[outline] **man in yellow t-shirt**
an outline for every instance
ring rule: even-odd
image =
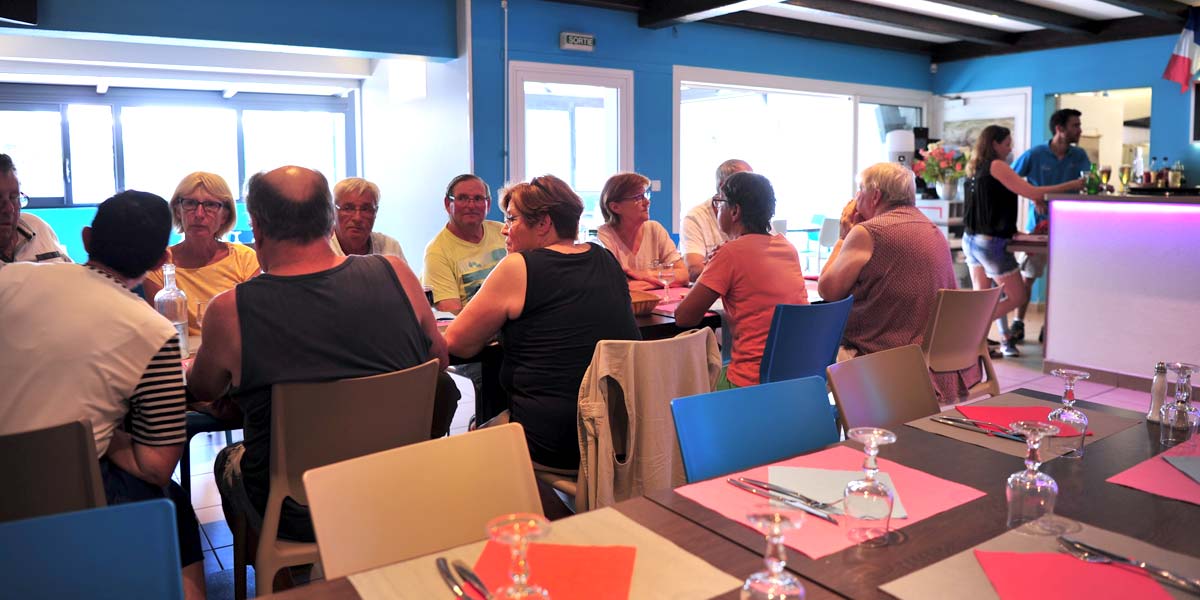
[[[425,253],[423,283],[432,288],[434,306],[437,310],[458,314],[480,287],[493,268],[506,254],[504,239],[501,233],[503,226],[500,222],[485,220],[490,204],[490,191],[483,180],[473,174],[462,174],[450,181],[443,199],[449,218],[448,223],[428,245]]]

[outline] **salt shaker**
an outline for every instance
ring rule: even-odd
[[[1164,402],[1167,388],[1166,375],[1166,366],[1165,362],[1158,362],[1155,367],[1155,371],[1152,382],[1150,396],[1150,403],[1149,410],[1146,416],[1147,421],[1154,422],[1159,422],[1161,408]]]

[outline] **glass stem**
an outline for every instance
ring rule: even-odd
[[[772,574],[772,577],[778,577],[782,572],[786,564],[786,549],[784,545],[784,537],[782,531],[778,528],[773,528],[766,536],[767,544],[764,556],[764,562],[768,571]]]
[[[1063,402],[1068,408],[1072,407],[1076,399],[1074,390],[1075,382],[1073,379],[1068,378],[1065,382],[1065,386],[1063,398]]]
[[[878,469],[876,458],[878,451],[878,447],[872,443],[868,443],[863,447],[866,454],[863,466],[866,480],[873,481]]]
[[[1027,433],[1027,455],[1025,459],[1025,465],[1028,472],[1035,473],[1040,465],[1039,449],[1041,438]]]
[[[523,537],[513,543],[511,553],[511,557],[509,573],[514,586],[523,587],[526,585],[528,578],[528,563],[526,559],[526,554],[527,542]]]

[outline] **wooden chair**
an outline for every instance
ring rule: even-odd
[[[0,493],[0,522],[16,520],[106,506],[105,493],[100,474],[93,432],[89,421],[82,420],[37,430],[0,436],[0,455],[3,459],[3,473],[5,493]]]
[[[966,398],[946,399],[953,402],[972,399],[984,395],[994,396],[999,394],[999,385],[986,344],[986,338],[1001,291],[999,286],[984,290],[939,290],[936,307],[929,321],[921,348],[930,370],[937,373],[960,371],[982,363],[985,378],[970,388]]]
[[[940,409],[926,363],[920,348],[915,344],[862,356],[829,366],[827,370],[829,383],[835,399],[841,421],[847,429],[858,427],[892,427],[926,416],[938,413]]]
[[[303,476],[325,577],[334,578],[485,539],[485,524],[496,515],[519,512],[543,514],[521,425],[510,423],[385,451],[310,470]]]
[[[299,383],[277,384],[272,389],[270,489],[256,554],[255,569],[257,594],[264,595],[273,592],[273,580],[278,570],[285,567],[315,563],[319,558],[316,544],[278,539],[278,528],[284,499],[290,497],[302,506],[309,503],[300,477],[310,469],[429,439],[439,361],[435,359],[409,369],[381,375],[319,383]],[[233,525],[235,597],[244,599],[246,592],[246,517],[240,516]]]

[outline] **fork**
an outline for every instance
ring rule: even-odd
[[[1135,567],[1176,588],[1195,594],[1200,592],[1200,581],[1189,579],[1163,568],[1152,565],[1143,561],[1126,558],[1112,553],[1102,554],[1098,550],[1079,542],[1075,542],[1059,537],[1058,542],[1061,549],[1071,556],[1089,563],[1100,564],[1120,564]]]

